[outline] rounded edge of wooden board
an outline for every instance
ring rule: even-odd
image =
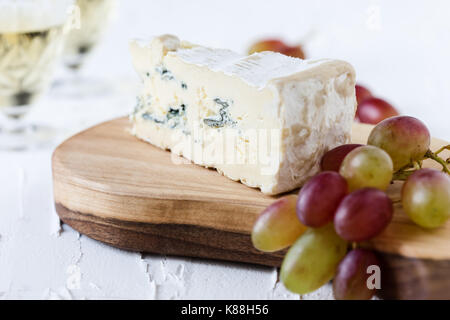
[[[168,224],[146,224],[134,222],[127,222],[111,218],[103,218],[88,214],[73,211],[56,202],[54,207],[62,221],[79,232],[91,238],[118,248],[132,251],[203,258],[258,264],[266,266],[279,267],[286,251],[271,253],[262,253],[254,248],[249,235],[240,233],[219,231],[211,228],[190,225]],[[227,243],[226,248],[222,243]]]

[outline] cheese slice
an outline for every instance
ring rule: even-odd
[[[260,188],[263,193],[274,194],[286,192],[301,186],[310,177],[319,171],[319,162],[323,154],[331,148],[349,142],[352,124],[356,108],[354,68],[346,62],[335,60],[303,60],[272,52],[255,53],[247,57],[228,50],[208,48],[181,41],[176,36],[164,35],[149,41],[134,41],[130,44],[133,63],[143,82],[143,93],[138,96],[136,108],[130,117],[133,123],[132,133],[137,137],[161,148],[171,150],[174,155],[181,155],[196,164],[217,169],[223,175],[252,187]],[[179,157],[172,157],[175,162]]]

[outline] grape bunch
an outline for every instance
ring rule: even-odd
[[[280,277],[286,288],[296,293],[303,294],[316,290],[333,278],[333,292],[336,299],[371,299],[375,291],[367,287],[368,267],[380,265],[375,253],[369,250],[360,248],[359,243],[372,239],[382,233],[391,221],[394,212],[392,202],[385,191],[394,180],[404,180],[401,197],[404,211],[414,223],[423,228],[436,228],[443,225],[450,217],[450,173],[448,169],[449,159],[440,159],[440,153],[450,147],[446,145],[434,153],[430,149],[430,133],[424,124],[417,119],[406,116],[396,116],[381,121],[371,132],[367,145],[353,144],[339,146],[325,153],[320,163],[322,172],[313,177],[303,186],[298,195],[290,195],[283,197],[268,207],[257,219],[252,232],[252,240],[255,247],[262,251],[271,252],[289,247],[281,267]],[[436,160],[442,167],[442,171],[421,167],[424,159]],[[353,250],[346,252],[350,246]]]

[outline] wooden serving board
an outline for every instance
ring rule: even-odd
[[[259,213],[277,198],[263,195],[260,191],[230,180],[213,170],[190,164],[173,164],[171,153],[157,148],[134,137],[129,133],[130,125],[125,117],[95,126],[72,137],[59,146],[53,154],[53,168],[54,190],[56,209],[62,221],[89,237],[123,249],[164,254],[208,258],[251,263],[279,267],[285,252],[266,254],[253,249],[250,237],[252,226]],[[437,230],[429,231],[415,226],[402,211],[400,201],[401,184],[395,183],[388,191],[395,203],[395,214],[392,222],[386,230],[368,245],[380,252],[385,265],[382,270],[382,296],[388,298],[450,298],[450,227],[450,222]],[[353,130],[353,143],[365,143],[372,127],[367,125],[355,124]],[[433,139],[432,149],[445,145],[444,141]],[[429,161],[425,166],[434,166]]]

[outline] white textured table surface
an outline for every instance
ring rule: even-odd
[[[105,95],[73,98],[65,98],[52,91],[30,115],[31,119],[65,128],[66,136],[98,122],[126,114],[133,106],[138,85],[129,60],[126,42],[130,37],[166,33],[178,34],[182,38],[204,44],[243,51],[252,40],[264,35],[279,36],[292,41],[305,38],[308,57],[330,57],[348,60],[354,65],[361,83],[368,85],[375,93],[389,100],[403,113],[416,116],[424,120],[432,130],[434,136],[450,140],[449,120],[450,114],[450,61],[450,44],[448,40],[450,1],[444,1],[343,1],[234,1],[128,0],[123,1],[118,19],[87,65],[85,71],[86,76],[101,78],[110,86]],[[28,298],[61,299],[135,298],[140,299],[299,299],[299,295],[289,294],[277,280],[276,269],[195,259],[176,258],[125,252],[99,243],[79,234],[66,226],[60,226],[53,207],[50,160],[52,151],[50,147],[44,150],[18,153],[0,151],[0,295],[0,299]],[[332,298],[329,285],[302,298]]]

